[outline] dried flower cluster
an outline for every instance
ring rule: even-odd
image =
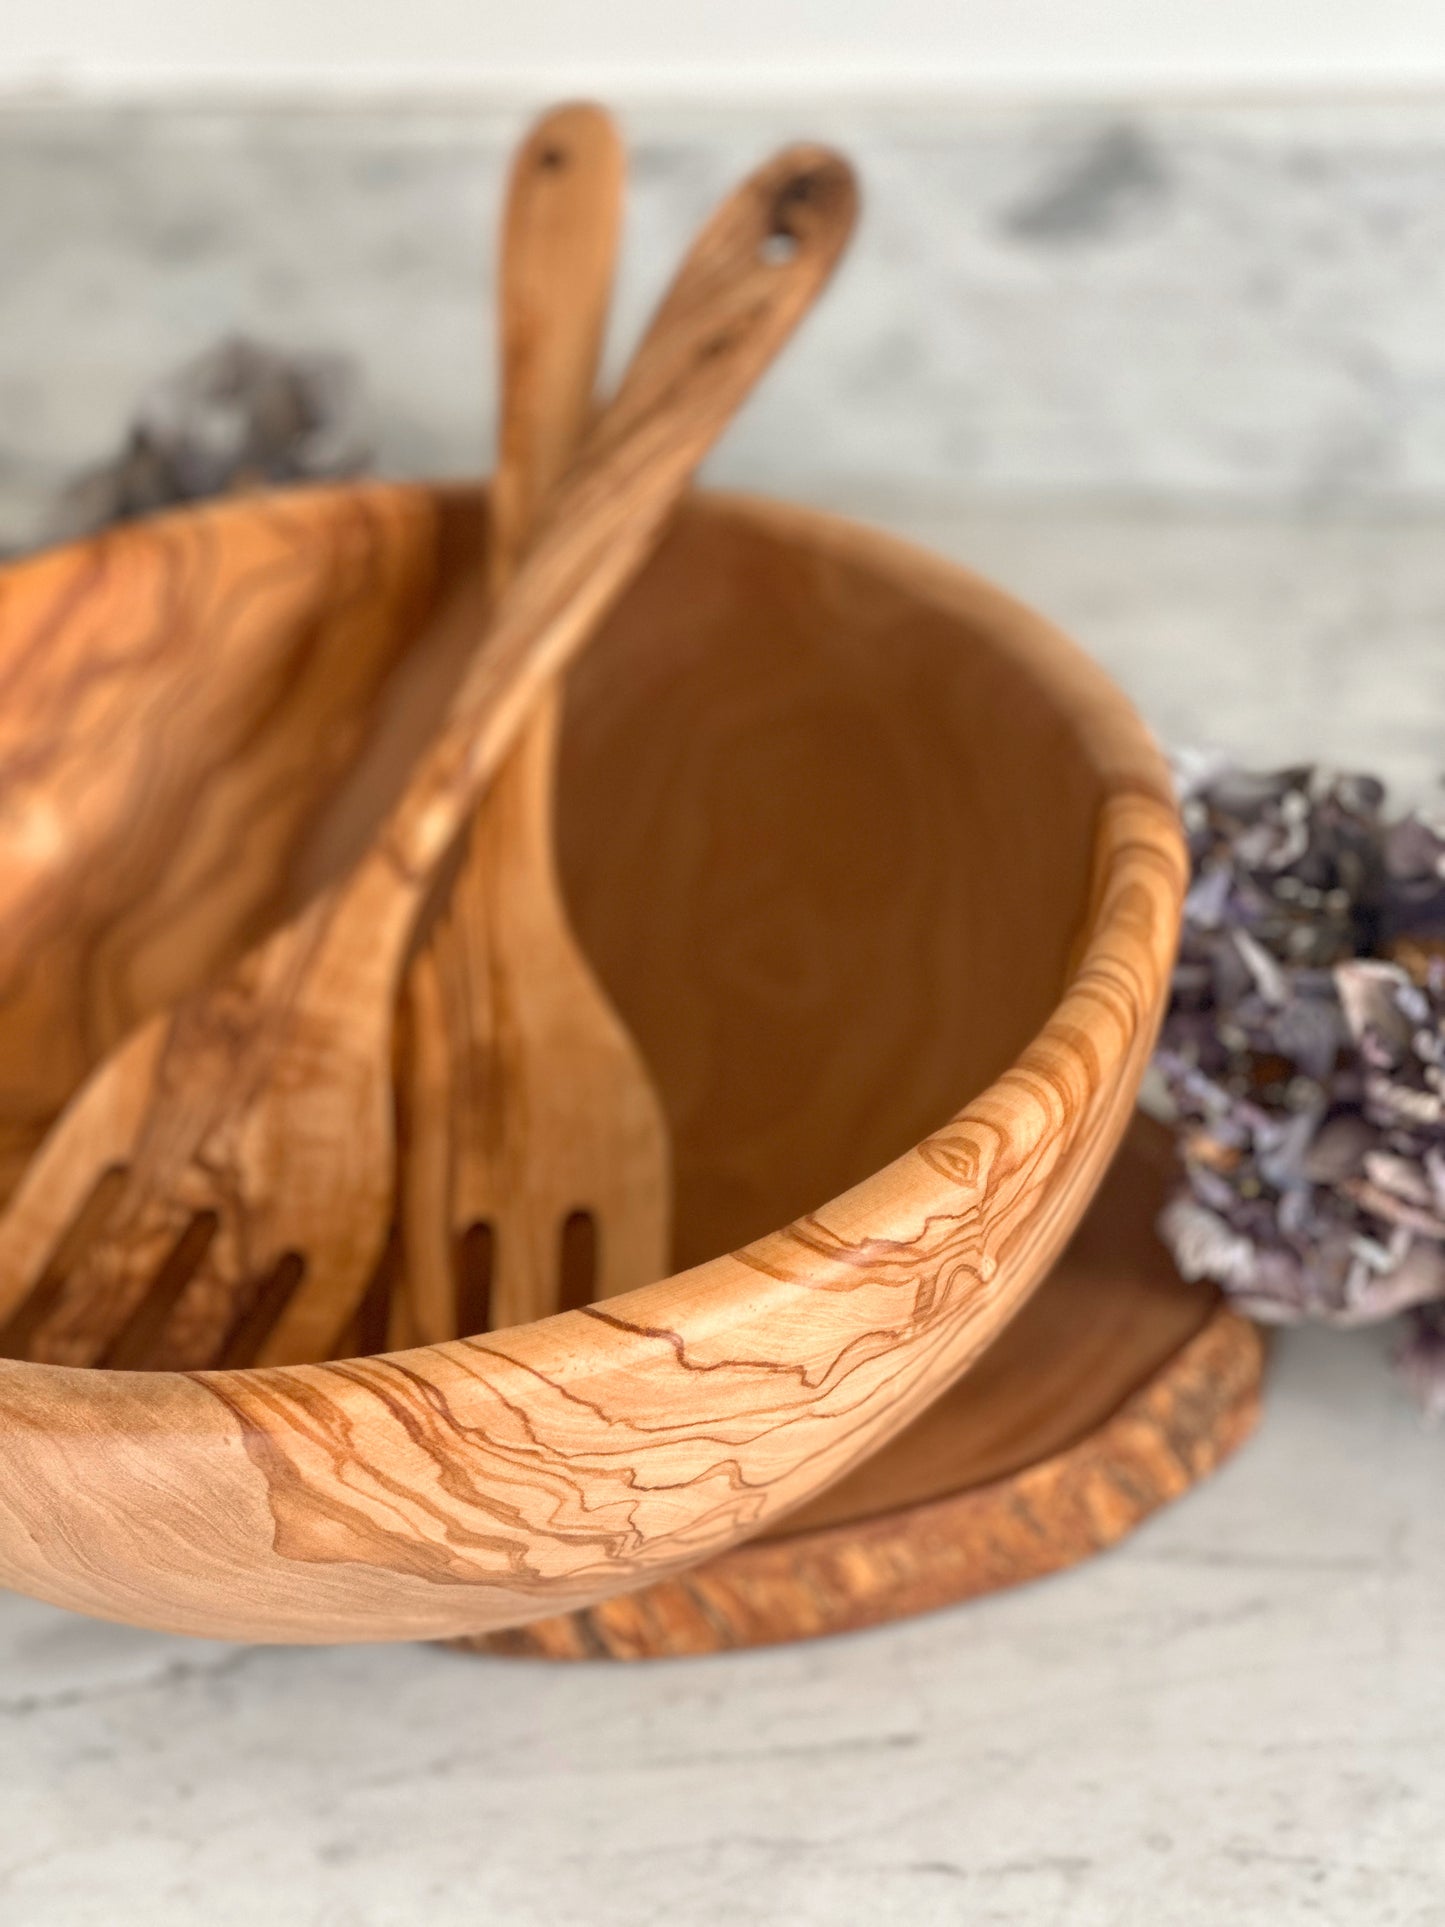
[[[1180,791],[1193,868],[1171,1006],[1156,1058],[1156,1076],[1175,1127],[1185,1176],[1160,1219],[1162,1232],[1185,1276],[1217,1280],[1251,1315],[1276,1321],[1315,1317],[1349,1325],[1410,1313],[1404,1365],[1427,1406],[1445,1413],[1445,826],[1418,814],[1388,818],[1383,785],[1368,776],[1330,775],[1308,766],[1264,774],[1200,762],[1179,767]]]
[[[368,452],[359,432],[358,385],[349,361],[334,355],[293,356],[240,337],[227,340],[155,383],[141,398],[121,449],[113,459],[75,479],[62,494],[47,530],[49,539],[68,539],[154,510],[243,488],[353,474],[365,466]]]

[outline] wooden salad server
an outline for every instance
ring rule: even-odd
[[[400,1194],[405,1291],[394,1294],[393,1342],[430,1342],[525,1320],[651,1281],[668,1268],[669,1150],[667,1126],[647,1068],[572,934],[556,869],[553,823],[554,764],[561,692],[555,684],[541,693],[520,739],[475,814],[462,867],[406,981]],[[626,157],[614,123],[601,107],[564,105],[542,117],[517,152],[509,181],[499,272],[501,394],[498,462],[490,491],[492,584],[498,596],[515,573],[545,497],[566,469],[591,418],[620,227]]]
[[[39,1150],[0,1223],[0,1349],[55,1363],[193,1367],[236,1358],[235,1332],[265,1364],[323,1357],[364,1294],[387,1240],[396,1184],[392,1057],[395,1001],[418,919],[474,808],[524,727],[536,698],[583,644],[648,554],[700,461],[807,310],[834,266],[855,222],[857,188],[847,163],[826,149],[798,145],[767,162],[723,203],[703,229],[662,302],[616,394],[548,503],[534,544],[501,600],[443,727],[355,868],[210,987],[142,1026],[84,1085]]]

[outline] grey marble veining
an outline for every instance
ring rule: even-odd
[[[1126,682],[1169,742],[1213,741],[1255,759],[1312,755],[1376,763],[1418,796],[1436,780],[1445,703],[1445,562],[1434,533],[1445,499],[1445,101],[1089,109],[818,106],[633,112],[634,202],[615,348],[631,335],[693,222],[746,161],[800,129],[837,139],[857,154],[868,190],[865,227],[837,288],[724,443],[712,475],[865,513],[960,555],[1057,615]],[[396,473],[480,467],[490,443],[490,252],[505,155],[523,115],[466,103],[433,107],[9,106],[0,118],[0,540],[24,538],[62,477],[111,449],[141,384],[230,329],[352,353],[367,384],[379,465]]]
[[[821,1645],[631,1668],[468,1660],[431,1649],[251,1650],[196,1644],[88,1623],[14,1598],[0,1598],[0,1919],[20,1927],[463,1927],[865,1927],[1220,1927],[1313,1927],[1321,1921],[1435,1927],[1445,1869],[1439,1814],[1445,1783],[1445,1517],[1439,1504],[1441,1438],[1423,1432],[1371,1342],[1297,1333],[1280,1345],[1263,1433],[1218,1477],[1101,1562],[1018,1593]]]
[[[629,331],[702,210],[740,168],[783,138],[810,133],[840,140],[858,159],[867,190],[866,226],[836,293],[729,440],[721,472],[803,494],[823,480],[892,481],[937,491],[1153,491],[1298,498],[1440,494],[1445,478],[1445,100],[1416,101],[1092,108],[787,105],[722,110],[640,108],[628,117],[636,151],[630,249],[620,317]],[[0,499],[13,523],[63,471],[105,450],[141,381],[240,325],[287,343],[349,348],[367,371],[384,464],[408,470],[475,468],[489,445],[488,289],[493,222],[506,148],[521,115],[467,104],[292,107],[8,105],[0,115]]]

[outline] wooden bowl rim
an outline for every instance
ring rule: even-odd
[[[977,630],[1019,661],[1072,728],[1101,785],[1088,914],[1061,999],[1017,1062],[936,1131],[840,1196],[766,1237],[617,1299],[508,1330],[380,1357],[278,1369],[187,1374],[109,1372],[0,1361],[0,1582],[105,1616],[217,1636],[288,1640],[403,1638],[480,1631],[594,1602],[745,1539],[871,1452],[959,1374],[1011,1317],[1065,1243],[1125,1126],[1166,992],[1186,867],[1166,767],[1140,718],[1104,673],[1046,619],[983,577],[875,527],[754,495],[709,494],[705,511],[876,574]],[[307,495],[400,489],[443,499],[458,484],[366,482]],[[186,513],[244,517],[272,499],[261,495]],[[781,1375],[796,1397],[756,1397],[756,1386]],[[491,1439],[508,1426],[517,1434],[496,1467]],[[728,1388],[742,1388],[741,1417],[729,1419]]]

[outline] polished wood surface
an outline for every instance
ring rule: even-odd
[[[1258,1415],[1264,1346],[1260,1330],[1226,1309],[1216,1288],[1183,1283],[1152,1228],[1174,1165],[1171,1139],[1159,1126],[1139,1120],[1111,1168],[1076,1236],[1041,1288],[972,1369],[900,1435],[823,1494],[753,1540],[680,1575],[586,1609],[456,1644],[464,1650],[552,1658],[649,1658],[713,1652],[847,1631],[969,1599],[1049,1574],[1103,1552],[1211,1472],[1252,1430]]]
[[[393,1293],[392,1345],[435,1341],[526,1320],[656,1280],[667,1272],[670,1175],[666,1122],[645,1064],[604,994],[568,923],[554,851],[553,802],[559,691],[547,689],[476,814],[460,870],[407,977],[400,1186],[405,1289]],[[623,193],[624,157],[617,129],[602,109],[583,105],[551,110],[531,129],[512,164],[500,268],[501,418],[490,555],[493,592],[501,593],[522,557],[547,495],[571,462],[593,411],[593,391],[611,293]]]
[[[976,1363],[1020,1310],[1067,1241],[1126,1122],[1166,989],[1184,867],[1165,768],[1123,696],[1048,623],[976,577],[871,531],[779,505],[702,497],[686,507],[655,559],[570,677],[559,780],[559,854],[574,927],[655,1076],[674,1138],[677,1178],[673,1276],[609,1302],[472,1339],[330,1364],[198,1374],[85,1371],[15,1362],[0,1366],[0,1579],[82,1610],[220,1636],[305,1640],[446,1636],[519,1624],[630,1590],[764,1532],[859,1466]],[[295,836],[291,872],[324,879],[353,858],[384,813],[462,673],[475,633],[477,496],[463,490],[329,490],[295,500],[322,540],[363,502],[412,537],[395,559],[400,579],[425,585],[422,608],[397,597],[383,694],[359,727],[341,696],[315,727],[351,732],[351,767],[332,808],[311,807]],[[252,501],[126,533],[113,544],[205,541],[215,577],[172,585],[170,617],[196,679],[210,670],[190,599],[231,607],[248,592],[242,524],[275,508]],[[50,855],[49,888],[82,901],[90,865],[64,838]],[[216,898],[204,942],[219,955],[238,942],[242,907]],[[0,621],[0,680],[39,645],[27,623]],[[51,559],[8,570],[2,588],[13,617]],[[203,806],[209,773],[198,767],[170,798],[172,822]],[[85,624],[93,574],[74,564],[67,618]],[[225,796],[250,782],[243,744]],[[310,619],[323,621],[329,594],[317,575]]]
[[[244,517],[209,510],[145,522],[0,572],[0,1153],[0,1197],[6,1197],[64,1101],[134,1026],[236,959],[292,899],[299,837],[374,732],[397,632],[415,633],[434,596],[436,507],[422,494],[362,485],[342,496],[300,492],[257,499]]]
[[[394,1182],[393,1014],[401,973],[420,917],[475,806],[524,725],[535,696],[567,664],[653,547],[695,468],[811,306],[852,232],[857,196],[848,164],[823,148],[794,147],[773,158],[726,198],[696,239],[613,397],[563,481],[549,496],[538,536],[500,599],[442,726],[354,869],[224,975],[133,1033],[77,1095],[33,1159],[0,1221],[0,1318],[14,1321],[0,1343],[60,1364],[155,1362],[175,1368],[230,1361],[240,1348],[270,1364],[325,1357],[362,1300],[388,1245]]]

